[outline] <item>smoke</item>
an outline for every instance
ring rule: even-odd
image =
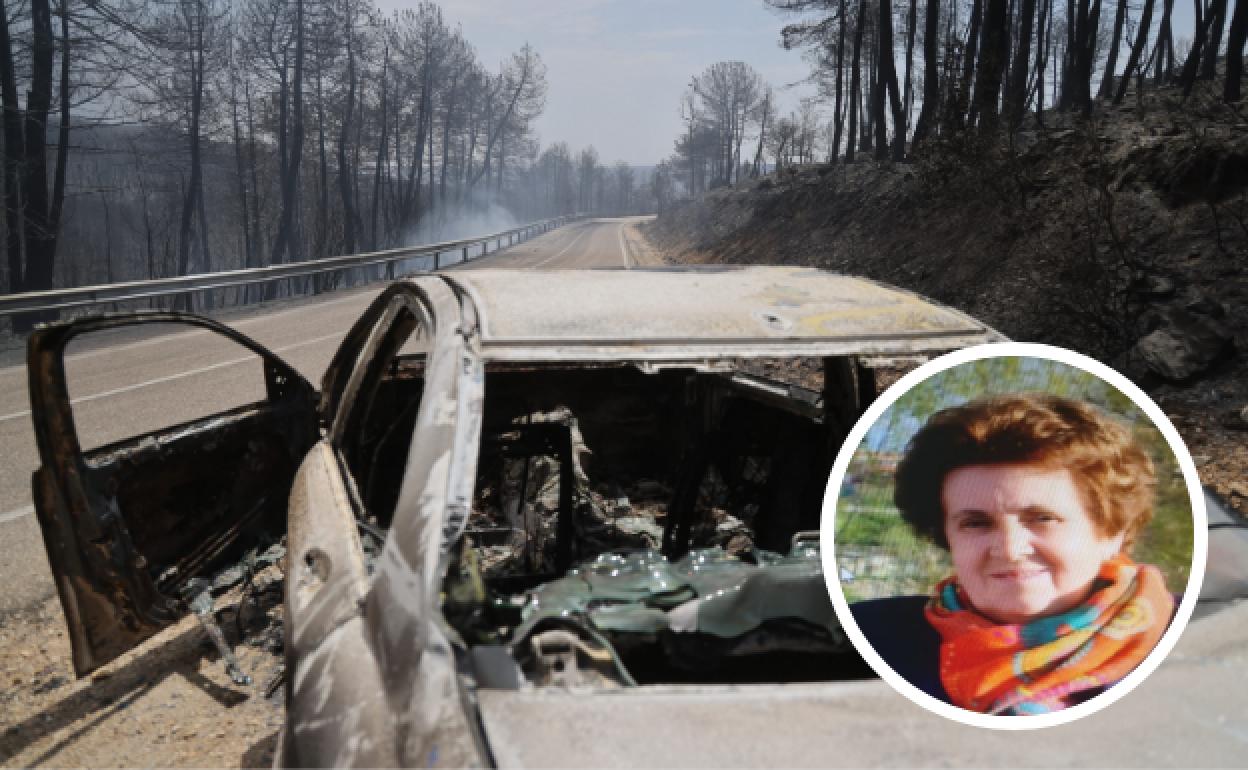
[[[418,224],[405,231],[402,241],[403,246],[411,247],[426,244],[474,238],[519,227],[522,223],[505,207],[482,193],[452,208],[435,208],[426,214]]]

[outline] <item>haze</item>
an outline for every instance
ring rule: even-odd
[[[775,15],[761,0],[594,0],[457,0],[442,6],[448,25],[461,24],[465,38],[477,49],[482,65],[492,69],[527,42],[533,45],[547,67],[548,90],[545,109],[535,125],[542,146],[561,140],[576,148],[593,145],[605,162],[624,161],[634,165],[652,165],[672,154],[673,140],[682,132],[678,103],[691,78],[719,60],[741,60],[753,66],[778,92],[781,115],[797,108],[801,98],[814,93],[806,84],[787,89],[782,86],[804,80],[810,72],[799,51],[786,51],[779,45],[780,29],[794,18]],[[380,0],[377,5],[388,13],[416,3],[391,0]]]

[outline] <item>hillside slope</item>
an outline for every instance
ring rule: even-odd
[[[1119,368],[1148,390],[1170,414],[1196,458],[1203,475],[1244,512],[1248,502],[1248,108],[1230,108],[1198,93],[1181,105],[1174,93],[1160,92],[1143,103],[1107,109],[1086,124],[1046,113],[1044,128],[1033,123],[1018,133],[1012,146],[987,147],[968,142],[933,143],[912,163],[892,164],[869,161],[789,170],[716,191],[661,214],[646,234],[676,261],[805,265],[863,275],[916,291],[976,315],[1014,339],[1051,343],[1086,353]]]

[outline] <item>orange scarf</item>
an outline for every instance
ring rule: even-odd
[[[1009,715],[1040,714],[1074,705],[1069,696],[1114,684],[1134,669],[1157,644],[1169,623],[1175,600],[1166,589],[1163,576],[1155,567],[1135,564],[1123,555],[1103,563],[1087,601],[1072,610],[1024,624],[996,624],[971,609],[965,594],[952,577],[940,582],[925,611],[927,620],[941,634],[940,678],[954,705],[978,712]]]

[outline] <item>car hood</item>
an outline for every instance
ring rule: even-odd
[[[551,688],[524,690],[478,690],[481,717],[494,758],[500,767],[627,766],[909,766],[938,764],[956,766],[1239,766],[1245,738],[1243,716],[1248,710],[1248,688],[1228,685],[1228,676],[1242,681],[1248,666],[1248,600],[1192,623],[1164,664],[1136,689],[1109,707],[1069,724],[1033,731],[985,730],[956,723],[915,706],[880,680],[818,684],[723,686],[661,686],[578,692]]]

